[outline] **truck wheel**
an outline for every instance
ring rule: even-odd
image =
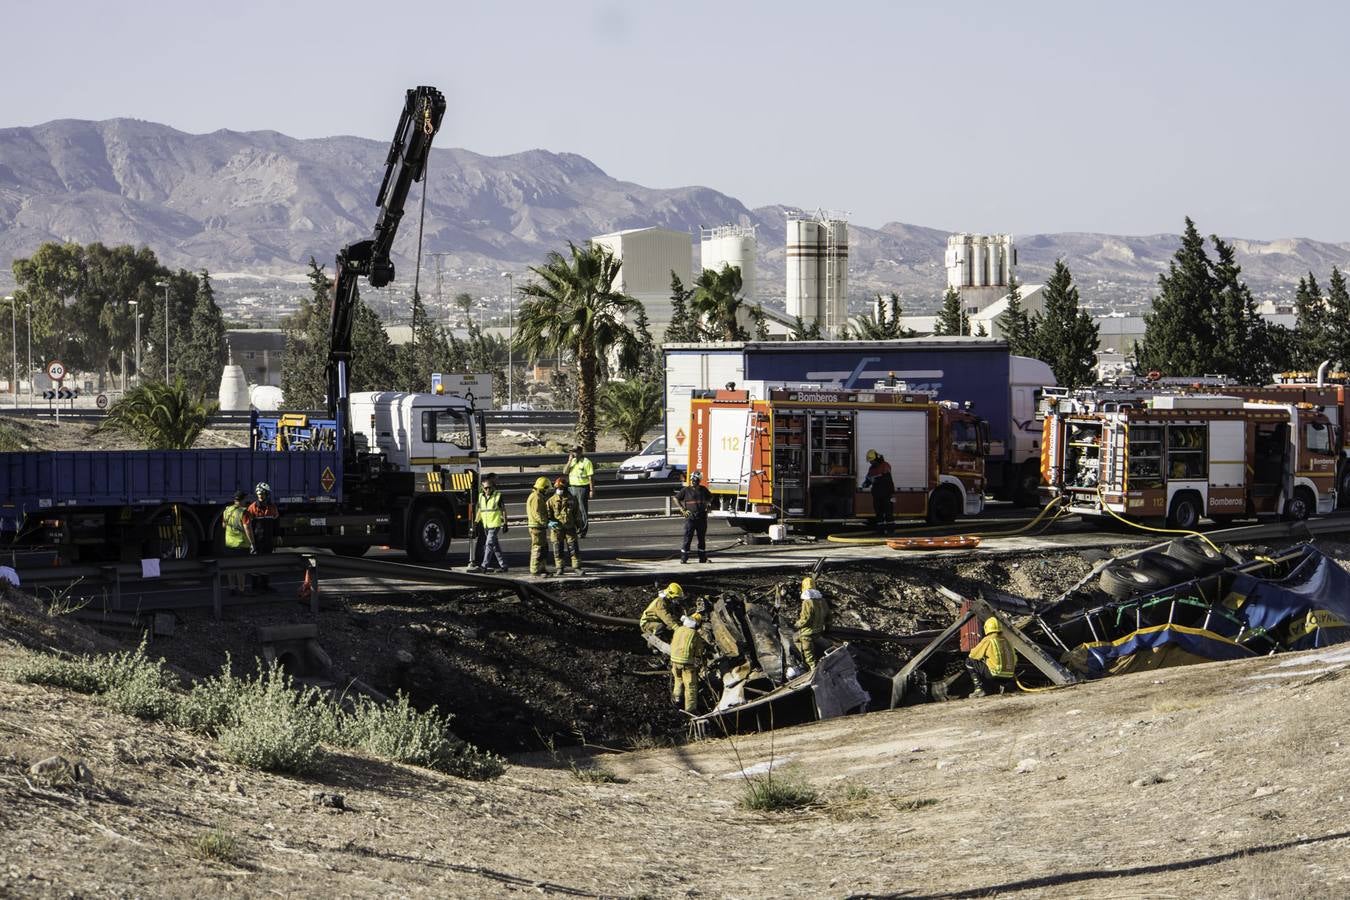
[[[1039,505],[1040,472],[1039,465],[1035,467],[1024,467],[1019,473],[1012,499],[1015,506],[1020,507],[1034,507]]]
[[[961,512],[961,498],[954,489],[949,486],[943,486],[934,491],[930,498],[928,507],[927,520],[930,524],[946,525],[954,522]]]
[[[1338,506],[1343,508],[1350,505],[1350,463],[1343,470],[1338,483]]]
[[[1310,492],[1305,488],[1298,488],[1286,503],[1283,518],[1288,521],[1303,521],[1309,518],[1315,511],[1316,503]]]
[[[1180,529],[1191,530],[1198,526],[1202,512],[1198,496],[1192,493],[1183,493],[1174,498],[1172,506],[1167,518],[1169,527]]]
[[[154,558],[164,560],[197,558],[201,539],[194,520],[189,515],[179,515],[177,523],[172,512],[166,511],[159,514],[144,526],[144,539],[142,543],[142,558]]]
[[[1170,542],[1163,552],[1168,557],[1173,558],[1197,572],[1209,572],[1226,567],[1232,563],[1229,559],[1209,544],[1197,538],[1185,538]]]
[[[407,552],[410,557],[419,562],[435,562],[444,559],[448,552],[451,540],[448,517],[442,509],[435,507],[425,507],[414,515],[408,541]]]

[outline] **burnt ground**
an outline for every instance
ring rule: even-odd
[[[682,736],[685,718],[669,705],[669,677],[663,661],[640,638],[636,629],[591,624],[542,604],[521,603],[514,593],[449,590],[348,597],[325,587],[325,608],[318,617],[319,641],[340,669],[387,693],[406,691],[417,705],[453,713],[455,732],[479,746],[507,754],[582,743],[621,749]],[[835,625],[898,634],[947,626],[954,610],[934,589],[941,584],[966,593],[986,585],[1029,596],[1053,594],[1077,580],[1091,566],[1074,553],[1013,558],[891,560],[827,565],[819,582],[835,605]],[[157,638],[150,649],[186,670],[203,676],[219,669],[228,652],[238,673],[249,671],[258,652],[257,630],[262,625],[310,620],[308,608],[288,604],[228,611],[225,621],[212,621],[209,612],[180,613],[174,636]],[[585,611],[635,619],[664,581],[648,580],[620,586],[563,580],[544,584],[561,599]],[[767,595],[779,584],[786,588],[785,616],[795,619],[797,588],[804,567],[794,566],[775,574],[694,569],[682,583],[692,596],[737,592],[750,599]],[[898,667],[907,657],[906,649],[881,642],[874,648]]]

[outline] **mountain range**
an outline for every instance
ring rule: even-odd
[[[369,234],[375,218],[374,198],[384,171],[387,143],[349,136],[299,140],[273,131],[190,134],[139,119],[59,120],[32,127],[0,129],[0,284],[12,284],[9,265],[47,241],[147,245],[169,266],[210,270],[218,283],[240,275],[281,278],[302,276],[310,256],[329,265],[339,247]],[[786,205],[749,208],[733,197],[706,187],[651,188],[613,178],[581,155],[535,150],[493,158],[454,147],[431,152],[425,204],[423,256],[441,255],[439,266],[454,290],[500,290],[499,271],[539,263],[548,251],[609,231],[655,225],[683,231],[730,223],[756,225],[759,247],[758,279],[764,298],[782,294]],[[1152,295],[1157,277],[1180,242],[1177,235],[1124,236],[1084,233],[1017,235],[1018,277],[1024,284],[1042,281],[1058,257],[1068,262],[1086,302],[1114,308],[1128,307]],[[850,224],[850,294],[856,303],[875,292],[899,291],[911,312],[934,308],[945,286],[943,259],[948,231],[892,221],[877,229]],[[1350,244],[1298,239],[1260,241],[1237,238],[1235,242],[1246,279],[1258,296],[1289,296],[1299,277],[1311,270],[1321,278],[1350,261]],[[405,273],[415,252],[421,190],[415,187],[394,256]]]

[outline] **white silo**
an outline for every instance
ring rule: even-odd
[[[726,264],[740,269],[742,281],[742,300],[751,308],[759,301],[756,286],[757,241],[754,225],[726,225],[701,229],[700,242],[700,268],[718,271]]]
[[[957,290],[961,295],[964,309],[968,312],[983,310],[1006,295],[1016,258],[1011,234],[992,235],[957,233],[949,236],[945,260],[947,271],[947,286]]]
[[[828,337],[833,337],[848,321],[848,236],[847,221],[842,214],[817,211],[813,217],[792,216],[787,219],[787,243],[786,290],[788,315],[800,317],[805,325],[820,324]]]
[[[788,217],[786,228],[786,308],[788,316],[800,317],[807,324],[817,321],[821,318],[820,301],[820,257],[819,224],[809,219]]]
[[[826,331],[829,336],[834,337],[848,321],[848,299],[847,295],[848,281],[848,231],[847,222],[839,218],[831,218],[824,223],[823,229],[826,234],[825,259],[825,299]]]

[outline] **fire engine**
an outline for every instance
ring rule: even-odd
[[[767,399],[752,399],[748,390],[696,391],[691,401],[690,473],[697,472],[719,503],[713,514],[747,530],[764,530],[774,522],[815,526],[865,519],[874,514],[872,494],[859,486],[868,471],[867,452],[876,450],[890,465],[895,488],[893,511],[897,518],[924,518],[933,523],[947,523],[962,515],[978,515],[983,509],[987,423],[952,401],[936,401],[931,393],[911,391],[781,388],[767,390]]]
[[[1111,513],[1134,518],[1164,518],[1173,527],[1193,529],[1204,515],[1220,523],[1243,517],[1279,516],[1295,520],[1332,512],[1336,503],[1337,451],[1332,423],[1320,409],[1305,403],[1252,402],[1235,396],[1163,394],[1150,397],[1092,396],[1091,392],[1052,403],[1043,423],[1041,501],[1060,497],[1071,512],[1102,517]]]

